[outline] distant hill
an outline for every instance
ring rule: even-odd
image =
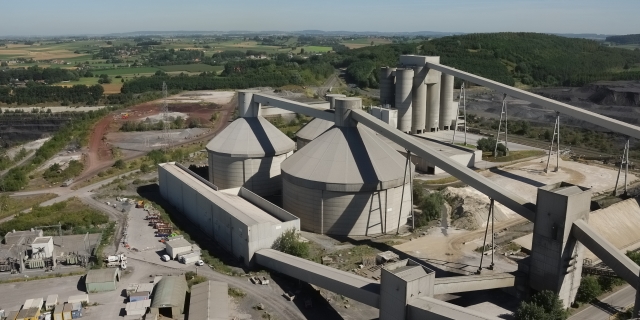
[[[633,80],[640,79],[640,72],[631,70],[640,66],[640,52],[603,46],[598,42],[591,40],[564,37],[546,34],[532,33],[485,33],[444,37],[418,43],[383,45],[350,50],[342,52],[342,60],[335,64],[341,67],[347,67],[347,73],[361,86],[377,87],[378,67],[387,65],[396,66],[398,54],[417,54],[441,56],[441,63],[466,71],[492,79],[512,86],[518,82],[532,86],[580,86],[598,80]]]
[[[608,42],[612,42],[618,44],[640,44],[640,34],[628,34],[630,35],[611,36],[607,37],[606,40]]]

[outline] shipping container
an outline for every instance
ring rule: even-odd
[[[53,316],[53,320],[64,320],[63,315],[63,311],[64,305],[57,305],[54,307]]]
[[[45,303],[45,310],[53,310],[56,305],[57,305],[58,300],[58,296],[57,294],[48,295]]]
[[[72,309],[72,305],[68,303],[66,305],[65,303],[63,310],[62,315],[63,313],[63,318],[64,320],[68,320],[72,319],[72,313],[71,315]]]
[[[81,294],[83,295],[79,295],[71,296],[69,297],[67,302],[70,304],[79,303],[84,302],[89,303],[89,298],[88,294]]]

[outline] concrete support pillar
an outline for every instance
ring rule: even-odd
[[[428,69],[421,66],[413,67],[414,73],[412,91],[412,112],[411,133],[415,134],[424,132],[427,109],[427,86],[425,82],[428,71]]]
[[[260,104],[253,102],[253,94],[260,92],[257,90],[238,90],[238,116],[243,118],[252,117],[256,117],[260,115],[261,111]]]
[[[635,302],[633,311],[632,318],[640,318],[640,281],[636,286],[636,291]]]
[[[433,132],[439,130],[440,110],[440,82],[435,83],[427,85],[427,104],[426,123],[425,128],[426,132]]]
[[[556,184],[545,186],[538,189],[537,202],[537,211],[535,216],[529,281],[531,288],[537,291],[550,290],[558,294],[565,307],[569,307],[574,301],[580,283],[583,259],[583,245],[576,240],[571,234],[571,229],[574,222],[580,219],[588,220],[590,209],[591,193],[590,189],[562,182]]]
[[[351,119],[351,110],[357,110],[362,109],[362,99],[353,97],[339,97],[335,99],[335,126],[348,127],[356,125]]]
[[[395,101],[395,105],[398,110],[398,129],[403,132],[409,133],[411,129],[412,119],[412,89],[414,73],[413,69],[397,69],[396,72]]]
[[[347,97],[343,94],[327,94],[324,99],[330,103],[330,109],[335,109],[335,98]]]
[[[385,265],[381,272],[379,320],[390,320],[407,319],[407,305],[422,297],[433,297],[435,280],[435,272],[423,266],[412,260],[408,259]]]

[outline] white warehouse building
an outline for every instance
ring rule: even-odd
[[[253,255],[258,249],[271,248],[273,243],[284,231],[292,229],[300,230],[300,222],[297,217],[269,202],[245,188],[237,188],[218,191],[217,187],[179,164],[173,163],[164,163],[159,166],[159,182],[161,195],[204,232],[209,236],[215,239],[217,243],[247,265],[252,263]]]

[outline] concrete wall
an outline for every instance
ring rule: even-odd
[[[380,191],[380,201],[382,208],[382,225],[379,210],[378,193],[363,192],[359,193],[345,193],[305,188],[283,180],[283,205],[284,209],[300,218],[300,229],[316,233],[338,235],[354,235],[379,234],[386,230],[387,234],[397,229],[402,191],[402,187],[398,187]],[[407,180],[400,219],[400,225],[405,225],[410,214],[410,203],[411,189]]]
[[[564,183],[559,183],[539,188],[537,198],[537,211],[535,219],[530,269],[530,286],[536,291],[549,290],[556,292],[563,301],[565,307],[569,307],[574,300],[580,283],[583,258],[584,246],[577,242],[575,238],[570,236],[573,222],[581,219],[588,220],[590,208],[591,193],[589,189],[583,188]]]
[[[240,187],[244,187],[261,196],[267,196],[277,194],[281,191],[282,187],[280,165],[292,152],[272,157],[258,158],[240,158],[221,156],[210,152],[208,156],[209,158],[209,177],[210,181],[221,189],[227,189]]]
[[[287,220],[275,225],[268,223],[263,223],[249,226],[229,212],[234,207],[211,194],[202,194],[170,173],[161,166],[159,170],[159,180],[161,195],[204,232],[215,239],[218,244],[248,265],[250,265],[255,251],[264,248],[270,248],[277,237],[285,231],[293,228],[299,230],[300,222],[291,214],[286,215]],[[264,211],[276,213],[276,218],[285,217],[285,213],[281,212],[272,207]],[[258,196],[254,194],[249,197],[256,203]],[[216,193],[211,188],[203,187],[210,193]],[[246,195],[251,192],[247,190],[242,193]]]
[[[412,301],[407,307],[406,316],[405,320],[423,320],[427,319],[432,320],[458,320],[462,319],[467,320],[500,320],[501,318],[486,315],[476,311],[468,309],[428,297],[422,297]]]

